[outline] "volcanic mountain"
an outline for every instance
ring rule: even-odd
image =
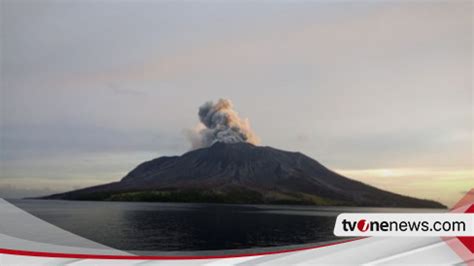
[[[121,181],[43,197],[45,199],[94,200],[149,201],[196,202],[291,204],[305,204],[335,206],[420,207],[433,208],[443,208],[444,206],[437,202],[404,196],[379,189],[345,177],[330,170],[311,158],[299,152],[290,152],[268,147],[264,147],[242,142],[233,144],[218,142],[211,146],[191,151],[180,156],[162,157],[142,163],[130,172]]]

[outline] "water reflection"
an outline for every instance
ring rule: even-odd
[[[281,246],[309,243],[314,243],[336,239],[332,232],[337,213],[360,210],[365,212],[396,211],[402,212],[413,211],[408,209],[353,208],[345,209],[341,208],[298,206],[233,205],[170,203],[95,202],[74,201],[35,200],[16,200],[11,202],[36,216],[57,226],[81,236],[117,249],[126,250],[151,251],[181,251],[235,249],[247,248]]]

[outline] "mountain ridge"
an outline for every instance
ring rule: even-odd
[[[43,199],[98,200],[153,201],[244,203],[297,204],[389,207],[414,207],[441,208],[446,207],[435,201],[412,198],[379,189],[345,177],[329,169],[310,157],[298,152],[291,152],[269,147],[258,146],[248,143],[228,143],[216,142],[212,146],[187,152],[180,156],[163,156],[140,164],[117,182],[77,190],[43,197]]]

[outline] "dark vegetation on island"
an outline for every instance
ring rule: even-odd
[[[211,146],[191,151],[180,156],[162,157],[140,164],[120,181],[43,197],[42,199],[117,201],[181,202],[227,203],[250,204],[293,204],[329,206],[411,207],[424,208],[446,208],[441,204],[434,201],[409,197],[385,191],[345,177],[330,170],[311,158],[299,152],[289,152],[267,147],[257,146],[247,143],[225,143],[217,142]]]

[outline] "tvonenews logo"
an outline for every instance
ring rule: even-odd
[[[334,234],[338,236],[474,236],[474,214],[446,213],[343,213],[338,216],[336,222],[334,230]]]

